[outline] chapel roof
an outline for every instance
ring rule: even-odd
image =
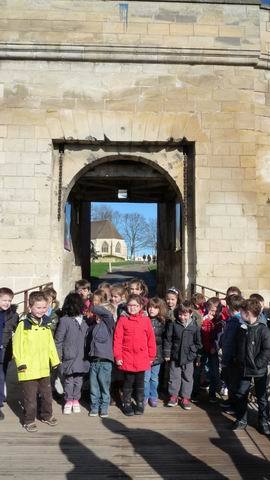
[[[92,240],[99,239],[120,239],[122,240],[123,238],[119,233],[116,228],[110,220],[101,220],[97,221],[92,221],[91,224],[91,238]]]

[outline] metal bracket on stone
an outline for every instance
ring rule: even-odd
[[[64,148],[64,144],[59,144],[59,161],[58,180],[58,203],[57,218],[59,222],[61,218],[62,202],[62,186],[63,170],[63,166]]]

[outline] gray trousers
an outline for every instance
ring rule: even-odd
[[[170,396],[180,396],[184,398],[190,399],[193,387],[193,375],[194,367],[193,362],[185,365],[180,366],[176,366],[175,361],[171,361],[170,365],[169,382],[168,389]]]
[[[81,392],[83,381],[83,375],[81,374],[74,374],[70,375],[64,375],[64,393],[65,401],[79,400],[81,397]]]

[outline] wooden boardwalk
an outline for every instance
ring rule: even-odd
[[[237,433],[230,431],[232,419],[222,414],[218,405],[209,405],[206,400],[202,401],[189,412],[183,411],[180,407],[170,408],[164,407],[161,400],[157,409],[147,408],[144,416],[127,418],[115,407],[111,407],[109,419],[89,418],[85,407],[80,415],[62,416],[60,404],[54,403],[54,410],[60,424],[53,428],[38,422],[39,432],[32,434],[25,432],[19,423],[18,416],[20,409],[20,393],[15,381],[9,387],[9,404],[4,407],[5,419],[0,425],[0,480],[7,480],[82,480],[125,479],[204,480],[243,479],[270,480],[270,439],[261,435],[252,427]]]

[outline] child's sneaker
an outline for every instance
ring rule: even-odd
[[[98,416],[98,412],[96,411],[90,411],[88,415],[90,417],[97,417]]]
[[[47,420],[43,419],[42,418],[42,422],[48,424],[48,425],[53,427],[57,425],[58,423],[57,419],[56,418],[52,416],[51,418]]]
[[[23,426],[27,432],[32,433],[37,432],[38,430],[37,425],[34,423],[30,423],[28,424],[24,424]]]
[[[78,400],[75,400],[74,399],[73,404],[72,408],[74,413],[81,413],[81,410],[80,405]]]
[[[170,398],[170,399],[167,404],[168,407],[174,407],[178,405],[178,397],[176,395],[172,395]]]
[[[150,397],[149,402],[150,407],[155,408],[158,406],[158,400],[153,398],[151,398]]]
[[[108,418],[108,416],[109,416],[107,411],[101,411],[100,414],[100,418]]]
[[[191,405],[190,400],[186,398],[182,398],[181,405],[181,407],[185,410],[191,410]]]
[[[73,403],[72,401],[69,401],[65,403],[63,413],[66,414],[70,414],[72,413]]]

